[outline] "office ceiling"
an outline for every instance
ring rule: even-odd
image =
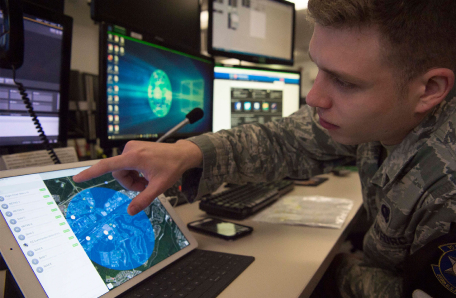
[[[312,36],[313,30],[313,25],[307,21],[307,9],[302,10],[297,10],[296,13],[295,36],[295,62],[301,62],[309,60],[308,53],[308,48],[310,40]]]

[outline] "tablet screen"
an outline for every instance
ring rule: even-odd
[[[127,206],[138,193],[124,189],[109,173],[84,183],[74,183],[71,177],[86,168],[85,167],[0,179],[0,211],[32,269],[48,297],[99,297],[188,246],[189,242],[157,197],[145,210],[134,216],[127,215]]]

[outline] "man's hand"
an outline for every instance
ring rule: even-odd
[[[155,198],[173,185],[182,175],[187,170],[191,168],[200,166],[202,163],[202,152],[193,142],[183,140],[172,144],[135,141],[131,141],[127,143],[121,155],[114,157],[102,160],[93,166],[73,177],[73,180],[78,183],[94,178],[109,172],[112,172],[113,177],[124,187],[130,190],[142,192],[133,199],[128,208],[128,213],[133,216],[148,206]]]

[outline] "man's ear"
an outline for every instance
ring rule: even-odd
[[[424,74],[419,79],[422,87],[419,99],[415,111],[417,113],[426,113],[439,104],[444,100],[453,87],[455,79],[454,71],[446,68],[437,68],[430,70]]]

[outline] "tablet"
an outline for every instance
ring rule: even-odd
[[[0,171],[0,251],[21,290],[25,297],[73,297],[77,298],[102,297],[115,297],[126,291],[156,272],[180,258],[197,247],[197,242],[163,195],[159,196],[144,210],[134,216],[127,215],[127,205],[138,193],[123,188],[109,173],[83,183],[76,183],[72,180],[73,176],[97,162],[90,161],[77,163],[6,171]]]

